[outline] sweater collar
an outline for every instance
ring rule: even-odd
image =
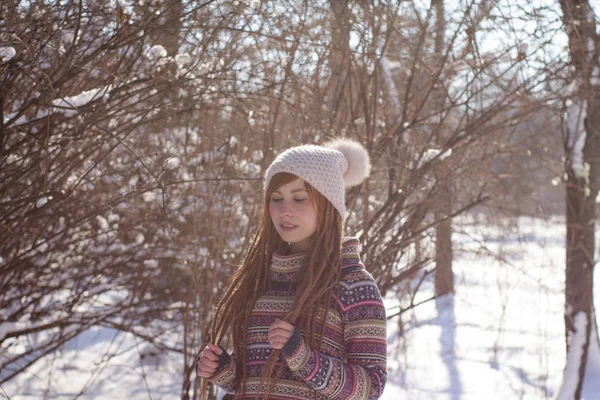
[[[270,267],[270,276],[272,281],[287,282],[292,282],[296,281],[299,273],[303,266],[307,253],[301,253],[290,255],[283,255],[281,251],[275,251],[273,254]],[[348,264],[360,263],[360,255],[359,257],[360,245],[358,239],[353,237],[344,237],[342,240],[342,267]]]

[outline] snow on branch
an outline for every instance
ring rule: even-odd
[[[12,47],[0,47],[0,62],[9,62],[16,54],[16,50]]]
[[[571,159],[571,166],[575,174],[578,178],[589,179],[589,165],[584,163],[583,150],[586,139],[586,132],[584,122],[587,115],[587,101],[579,99],[575,99],[567,103],[568,107],[566,124],[567,136],[567,141]]]
[[[53,112],[62,112],[65,116],[70,117],[75,115],[80,111],[77,109],[97,99],[101,98],[105,101],[107,101],[109,97],[108,93],[111,89],[111,85],[104,87],[91,89],[74,96],[66,97],[53,100],[52,103],[54,105]]]
[[[419,162],[418,167],[420,167],[427,163],[431,162],[436,159],[441,161],[448,157],[452,154],[452,149],[450,148],[442,151],[442,150],[431,148],[422,153],[422,157]]]

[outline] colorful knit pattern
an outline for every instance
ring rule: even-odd
[[[297,327],[293,335],[282,350],[285,360],[282,376],[268,399],[376,399],[381,396],[387,379],[386,358],[386,318],[384,306],[376,283],[360,261],[358,239],[346,238],[342,246],[343,258],[339,291],[334,290],[334,305],[326,316],[325,335],[319,348],[311,348],[304,338],[304,332]],[[274,254],[271,267],[272,288],[255,303],[249,323],[247,353],[247,371],[246,395],[236,394],[235,399],[260,399],[258,387],[263,369],[272,352],[272,348],[268,341],[268,328],[277,318],[281,318],[290,310],[294,300],[297,274],[302,266],[304,255],[283,256]],[[239,389],[241,366],[236,364],[236,358],[223,352],[219,360],[219,368],[210,380],[232,394]],[[320,310],[320,322],[324,321],[324,310]]]

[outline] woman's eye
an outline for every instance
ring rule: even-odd
[[[272,198],[271,201],[277,203],[282,201],[284,199],[280,198]]]
[[[303,202],[307,199],[304,198],[302,199],[293,199],[297,202]]]

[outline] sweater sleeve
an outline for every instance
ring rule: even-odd
[[[366,400],[377,399],[382,395],[387,378],[387,346],[385,309],[378,289],[371,275],[361,267],[345,275],[340,284],[340,295],[337,299],[342,312],[342,320],[344,324],[345,361],[312,349],[304,340],[297,326],[293,335],[282,350],[290,370],[322,395],[332,399],[362,399]]]
[[[223,351],[219,358],[217,370],[209,380],[224,390],[229,393],[234,393],[238,383],[237,367],[235,354],[231,355],[231,356],[221,347]]]

